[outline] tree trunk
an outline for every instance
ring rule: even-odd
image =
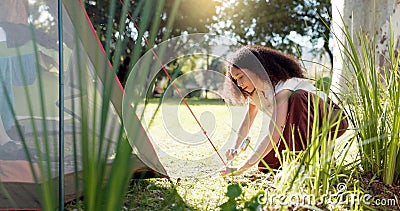
[[[334,34],[333,53],[333,88],[335,92],[345,94],[348,92],[347,85],[350,85],[346,79],[351,69],[345,65],[347,61],[343,61],[341,54],[341,45],[337,40],[344,42],[345,40],[342,30],[345,24],[346,24],[353,39],[355,46],[358,51],[362,51],[358,37],[359,38],[360,29],[362,29],[363,35],[367,34],[370,38],[375,35],[375,43],[374,45],[377,51],[377,65],[384,66],[384,57],[387,57],[388,48],[387,46],[387,42],[389,38],[389,22],[392,17],[392,27],[394,35],[394,42],[398,50],[400,46],[400,0],[332,0],[332,30]],[[342,17],[344,21],[343,25]]]

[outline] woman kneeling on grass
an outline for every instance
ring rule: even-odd
[[[316,117],[320,128],[324,118],[329,119],[332,125],[331,135],[338,129],[337,138],[344,133],[348,126],[347,118],[338,105],[334,103],[321,91],[317,91],[317,88],[305,79],[300,64],[294,57],[272,49],[262,46],[245,46],[238,50],[228,59],[229,63],[226,74],[227,80],[224,87],[229,97],[228,101],[239,101],[244,98],[248,105],[248,111],[239,129],[239,133],[234,143],[233,147],[227,150],[226,154],[227,160],[232,160],[243,138],[246,137],[255,118],[258,110],[268,113],[272,113],[272,119],[268,133],[247,159],[239,167],[228,166],[221,170],[222,176],[231,175],[239,175],[252,166],[257,163],[260,171],[268,171],[265,163],[272,169],[278,169],[281,165],[277,155],[275,153],[272,142],[277,146],[277,150],[280,156],[283,150],[287,149],[295,151],[301,151],[306,149],[312,136],[312,128],[315,111],[314,109],[318,109]],[[274,96],[276,100],[275,109],[268,112],[268,109],[272,103],[262,103],[267,101],[272,102],[271,98],[272,96],[268,96],[268,87],[273,90]],[[265,162],[259,162],[262,158]]]

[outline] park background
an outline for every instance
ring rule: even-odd
[[[104,1],[78,1],[87,12],[97,37],[105,50],[105,58],[109,60],[123,87],[138,60],[152,48],[172,38],[197,33],[226,36],[242,45],[259,44],[275,48],[298,57],[302,62],[309,78],[320,88],[339,98],[351,123],[350,131],[333,145],[324,145],[324,137],[314,137],[315,144],[306,152],[321,151],[324,156],[288,155],[281,171],[263,175],[253,171],[239,177],[223,178],[217,175],[201,178],[166,178],[161,174],[141,175],[155,178],[139,179],[126,167],[135,164],[129,162],[131,151],[125,134],[117,123],[119,132],[113,142],[114,146],[111,158],[108,152],[103,154],[102,138],[97,137],[92,128],[108,128],[107,117],[111,114],[115,122],[121,122],[121,118],[109,112],[107,103],[112,101],[113,96],[106,85],[100,89],[99,94],[92,96],[101,117],[97,119],[90,115],[94,107],[87,106],[85,93],[77,98],[84,103],[78,108],[83,125],[73,126],[66,136],[71,140],[77,130],[82,139],[82,146],[75,149],[66,147],[72,157],[74,151],[81,150],[82,156],[72,159],[83,164],[83,175],[72,175],[83,179],[83,184],[76,185],[75,199],[57,208],[71,210],[155,210],[255,210],[262,207],[274,210],[286,209],[359,210],[399,210],[399,183],[400,155],[399,151],[400,121],[398,116],[400,95],[399,64],[399,42],[400,3],[394,0],[376,1],[313,1],[270,1],[252,0],[235,1],[199,0],[137,1],[108,0]],[[26,2],[33,12],[29,23],[37,29],[57,28],[56,2],[33,0]],[[224,104],[215,94],[201,89],[187,96],[188,103],[200,114],[211,110],[216,120],[224,118],[226,110],[221,110]],[[162,99],[164,90],[170,85],[164,73],[160,71],[147,97],[150,118],[156,119],[153,129],[159,132],[158,141],[166,136],[161,131],[163,124],[156,111]],[[196,69],[219,69],[208,55],[177,59],[165,65],[166,69],[174,78]],[[47,210],[56,210],[58,197],[54,195],[54,188],[47,182],[40,182],[37,187],[40,209]],[[49,175],[48,168],[55,164],[48,161],[52,151],[34,144],[49,140],[33,137],[31,133],[24,145],[44,152],[42,175]],[[44,85],[56,87],[57,81],[48,82],[48,72],[36,71],[44,76],[44,82],[36,81],[36,86]],[[182,114],[182,125],[195,126],[189,114]],[[31,110],[23,104],[16,103],[16,111],[28,114]],[[81,81],[78,91],[99,90],[97,85],[82,86]],[[16,96],[25,96],[28,91],[23,86],[15,87]],[[274,202],[260,200],[265,196],[285,196]],[[50,89],[40,90],[31,96],[48,96]],[[111,173],[105,170],[109,159],[114,160]],[[45,120],[43,107],[35,105],[33,110],[42,114]],[[65,42],[75,38],[77,34],[65,34]],[[316,201],[305,201],[298,198],[312,196]],[[193,82],[199,87],[204,87],[204,80]],[[101,96],[103,104],[96,101],[96,96]],[[187,166],[177,166],[177,172]],[[51,134],[58,140],[53,128]],[[50,110],[52,114],[57,115],[57,110]],[[79,62],[79,50],[75,58]],[[186,156],[193,156],[190,150]],[[74,115],[66,117],[74,119]],[[93,81],[97,82],[95,75]]]

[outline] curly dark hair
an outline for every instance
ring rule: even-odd
[[[227,60],[228,64],[226,66],[226,80],[224,84],[225,96],[228,96],[228,101],[235,102],[239,102],[242,96],[246,99],[250,93],[241,90],[236,81],[232,77],[229,70],[231,67],[250,70],[258,76],[263,81],[270,81],[272,86],[275,87],[279,81],[285,81],[293,77],[304,78],[304,73],[298,60],[293,56],[268,47],[257,45],[251,45],[242,47],[229,56]]]

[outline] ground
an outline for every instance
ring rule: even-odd
[[[278,196],[282,191],[280,187],[280,180],[285,176],[278,172],[276,175],[260,173],[256,168],[252,168],[241,176],[222,178],[216,170],[222,164],[217,162],[213,163],[204,158],[212,156],[213,152],[208,142],[203,140],[191,143],[174,142],[170,137],[169,131],[164,127],[165,121],[170,121],[171,115],[167,115],[168,119],[159,112],[154,119],[164,121],[155,121],[149,129],[151,135],[161,151],[165,153],[166,157],[161,157],[160,160],[171,174],[172,178],[165,178],[131,179],[129,190],[124,200],[124,210],[218,210],[224,204],[230,201],[228,187],[237,187],[231,184],[238,184],[241,194],[234,198],[237,208],[250,207],[255,197],[262,193]],[[342,195],[347,198],[357,191],[351,188],[360,186],[360,191],[369,194],[372,198],[364,209],[381,210],[399,210],[400,185],[386,186],[370,173],[355,175],[358,169],[352,169],[352,175],[345,175],[342,183],[330,184],[329,190],[334,195],[340,185],[345,184],[347,189]],[[211,140],[215,140],[218,149],[222,149],[233,130],[229,115],[234,114],[237,110],[214,104],[206,106],[191,106],[197,115],[203,115],[207,117],[200,120],[214,126],[209,128]],[[198,131],[187,112],[183,115],[177,114],[178,121],[173,123],[178,125],[172,125],[175,132],[185,128],[189,131]],[[250,135],[253,139],[249,149],[233,164],[239,163],[256,143],[262,131],[263,125],[262,119],[258,118],[255,122],[255,127],[251,130]],[[315,209],[330,210],[330,204],[321,205],[317,204],[304,209]],[[271,203],[267,206],[261,202],[261,206],[270,210],[279,210],[283,207]],[[82,206],[75,201],[66,205],[66,210],[72,210]],[[331,209],[344,210],[350,210],[350,203],[337,206]],[[150,119],[157,105],[153,104],[148,109],[147,118]],[[285,207],[291,210],[299,210],[301,206],[291,205]],[[302,190],[305,192],[293,192],[290,194],[305,195],[309,190]],[[201,177],[193,178],[197,174]],[[171,129],[171,124],[166,128]],[[357,210],[362,208],[352,207]],[[300,191],[302,187],[296,187]],[[352,156],[350,152],[347,156]],[[214,116],[206,116],[211,114]],[[217,123],[224,122],[224,124]]]

